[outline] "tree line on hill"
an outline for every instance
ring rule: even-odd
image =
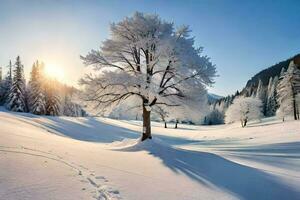
[[[57,116],[61,115],[70,116],[84,116],[87,114],[78,103],[74,103],[77,91],[75,88],[67,86],[52,78],[46,76],[44,72],[45,66],[43,62],[35,61],[31,71],[29,83],[26,83],[24,72],[24,68],[19,55],[13,65],[11,61],[7,67],[7,73],[2,79],[2,71],[0,68],[0,105],[5,106],[9,110],[17,112],[29,112],[38,115],[46,115]]]
[[[210,113],[205,117],[204,124],[221,124],[233,117],[231,107],[234,103],[239,104],[250,105],[254,104],[259,107],[260,111],[259,113],[255,115],[258,118],[263,116],[268,117],[276,115],[283,120],[287,117],[291,117],[296,120],[299,119],[300,107],[300,54],[288,60],[275,65],[259,73],[249,80],[245,88],[241,92],[237,91],[235,94],[220,99],[210,104]],[[235,113],[235,116],[245,115],[240,108],[239,113]],[[252,111],[247,110],[251,108],[244,108],[246,112],[250,113]],[[235,100],[244,98],[245,101],[237,100]],[[262,103],[259,103],[255,100],[258,100]],[[252,97],[252,101],[248,99]],[[246,119],[241,121],[247,121]],[[256,117],[249,117],[254,118]]]

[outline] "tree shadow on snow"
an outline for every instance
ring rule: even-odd
[[[122,139],[128,138],[135,139],[141,136],[134,131],[128,129],[106,124],[95,119],[91,117],[81,118],[77,118],[76,121],[61,118],[53,117],[46,118],[51,122],[39,122],[44,126],[49,129],[53,130],[65,136],[75,139],[85,141],[97,142],[108,143],[115,141],[124,140]]]
[[[296,171],[300,171],[300,165],[299,161],[300,157],[300,142],[291,142],[287,143],[278,143],[274,144],[260,145],[248,147],[243,147],[231,149],[220,149],[223,151],[230,151],[232,156],[256,162],[264,163],[268,165],[275,166],[282,168],[288,168],[292,169]]]
[[[126,139],[136,139],[141,137],[141,132],[132,130],[115,125],[108,124],[100,121],[93,117],[66,117],[44,116],[35,115],[28,113],[24,113],[14,112],[14,115],[18,115],[18,119],[25,123],[29,123],[34,126],[41,128],[51,133],[67,137],[78,140],[84,141],[104,143],[110,143],[116,141],[120,141]],[[195,142],[195,140],[190,140],[188,139],[162,135],[155,135],[155,137],[159,138],[165,141],[169,144],[174,145],[186,144]],[[1,106],[0,111],[1,113]]]
[[[234,194],[239,198],[252,200],[279,199],[286,199],[293,200],[300,199],[300,190],[297,191],[283,183],[276,177],[259,170],[253,168],[238,164],[215,154],[203,152],[199,152],[179,149],[168,146],[155,141],[146,141],[135,146],[117,150],[120,151],[135,151],[146,150],[152,155],[162,160],[163,164],[170,168],[172,170],[177,173],[181,172],[194,180],[198,181],[199,183],[207,185],[207,181],[220,188],[228,191]]]

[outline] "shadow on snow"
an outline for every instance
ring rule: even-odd
[[[146,143],[140,143],[135,146],[122,149],[117,151],[127,151],[131,152],[143,150],[148,151],[150,155],[152,155],[162,160],[163,164],[177,173],[181,172],[202,184],[208,185],[207,182],[211,183],[218,187],[226,190],[234,194],[239,198],[252,200],[279,199],[286,199],[293,200],[300,199],[300,192],[280,182],[279,178],[266,173],[262,171],[233,162],[215,154],[203,152],[184,150],[165,145],[155,141],[146,141]]]

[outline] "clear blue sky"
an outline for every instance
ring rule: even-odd
[[[188,24],[192,30],[192,35],[196,37],[197,45],[204,46],[204,53],[208,55],[216,65],[219,76],[216,80],[216,84],[209,91],[222,95],[230,94],[244,86],[247,80],[257,72],[266,67],[300,52],[300,0],[283,0],[261,1],[251,0],[247,1],[231,0],[198,0],[192,1],[184,0],[178,1],[156,0],[100,1],[84,0],[80,1],[46,0],[0,0],[0,66],[5,66],[10,59],[14,59],[18,55],[22,55],[27,75],[35,59],[41,59],[48,63],[62,67],[65,72],[65,82],[71,84],[76,83],[84,71],[84,67],[79,58],[80,54],[85,55],[91,48],[97,48],[103,40],[109,36],[109,24],[120,20],[136,11],[159,14],[165,20],[172,21],[177,25]]]

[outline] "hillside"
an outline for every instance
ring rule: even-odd
[[[140,137],[141,121],[121,121],[104,118],[83,117],[79,118],[63,117],[50,117],[8,112],[0,108],[0,200],[49,199],[55,200],[94,199],[166,200],[171,199],[189,200],[198,199],[254,199],[258,200],[269,199],[299,199],[300,191],[299,187],[300,153],[299,142],[300,128],[298,122],[294,121],[282,123],[273,119],[266,119],[261,122],[251,122],[247,128],[241,128],[236,124],[206,127],[204,126],[180,125],[178,129],[164,129],[162,124],[153,122],[154,139],[141,143],[136,139]]]
[[[218,100],[224,97],[221,96],[216,94],[210,93],[209,94],[208,92],[207,97],[209,103],[213,103]]]
[[[261,80],[264,86],[267,86],[270,78],[271,77],[279,76],[282,69],[283,67],[286,70],[290,62],[294,57],[299,56],[300,56],[300,54],[298,54],[286,60],[280,62],[265,69],[261,71],[254,75],[251,79],[247,81],[245,88],[244,87],[243,91],[248,90],[248,92],[250,88],[256,88],[258,84],[258,81]]]

